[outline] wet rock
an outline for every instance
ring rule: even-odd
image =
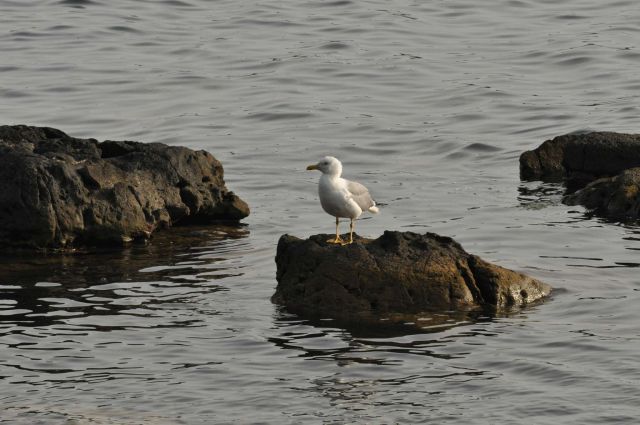
[[[636,219],[640,217],[640,168],[631,168],[613,177],[602,178],[590,183],[585,187],[563,198],[563,202],[569,205],[582,205],[591,210],[601,215],[611,218],[624,220],[631,219]]]
[[[63,249],[81,245],[118,244],[137,239],[146,239],[157,229],[178,224],[203,223],[224,220],[237,221],[249,215],[248,205],[225,187],[222,164],[207,152],[156,143],[147,144],[129,141],[107,141],[100,143],[93,139],[78,139],[52,128],[23,126],[0,126],[0,249],[4,250],[17,248],[38,249]]]
[[[520,175],[522,180],[566,181],[569,191],[580,188],[592,181],[602,177],[611,177],[627,169],[640,166],[640,135],[616,133],[612,132],[591,132],[593,133],[563,135],[547,141],[534,150],[525,152],[520,156]]]
[[[282,236],[279,240],[276,257],[278,286],[272,299],[294,313],[336,318],[376,316],[389,313],[415,313],[432,311],[467,310],[487,308],[500,310],[523,305],[539,300],[551,292],[550,286],[527,276],[489,263],[474,255],[468,253],[453,239],[429,233],[423,235],[410,232],[387,231],[375,241],[357,236],[353,244],[345,246],[329,244],[325,242],[331,235],[315,235],[305,241],[289,235]]]

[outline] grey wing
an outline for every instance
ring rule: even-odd
[[[367,211],[371,207],[376,206],[374,201],[369,193],[368,189],[363,185],[357,182],[351,181],[347,181],[347,189],[351,195],[353,199],[363,211]]]

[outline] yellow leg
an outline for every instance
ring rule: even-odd
[[[344,242],[341,244],[345,245],[353,243],[353,235],[355,224],[354,226],[354,221],[355,220],[351,219],[350,224],[350,235],[349,240],[348,242]]]
[[[326,240],[328,243],[339,244],[344,244],[344,242],[341,237],[340,237],[338,228],[339,226],[339,219],[340,218],[336,217],[336,234],[335,238]]]

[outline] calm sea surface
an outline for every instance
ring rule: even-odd
[[[92,255],[0,258],[0,424],[211,424],[216,423],[319,424],[636,424],[640,418],[640,227],[603,221],[560,203],[561,187],[518,181],[518,154],[558,134],[591,130],[640,132],[640,6],[637,1],[551,0],[302,1],[110,0],[0,0],[0,122],[53,126],[78,137],[162,142],[210,151],[224,163],[228,186],[252,205],[245,226],[184,229],[155,238],[152,244]],[[548,302],[508,316],[424,321],[391,329],[344,328],[328,320],[312,323],[286,313],[269,301],[276,287],[274,256],[278,237],[285,232],[301,237],[333,231],[333,219],[320,210],[316,192],[317,175],[304,169],[327,153],[339,157],[345,165],[345,176],[364,182],[383,205],[380,215],[357,222],[358,233],[375,238],[386,229],[436,232],[457,238],[469,252],[551,283],[557,290]]]

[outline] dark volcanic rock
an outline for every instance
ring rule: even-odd
[[[582,205],[598,214],[609,218],[631,220],[640,218],[639,179],[640,155],[640,135],[625,134],[608,132],[596,132],[586,134],[561,136],[546,141],[533,151],[524,152],[520,158],[520,171],[522,180],[565,181],[567,185],[567,194],[563,199],[564,203],[570,205]]]
[[[592,133],[560,136],[546,141],[540,146],[534,150],[525,152],[520,156],[520,171],[521,179],[526,180],[560,181],[566,180],[570,190],[577,189],[598,178],[614,176],[626,169],[640,166],[640,135],[625,134],[609,132],[594,132]]]
[[[186,223],[204,223],[221,220],[240,220],[249,214],[248,205],[225,187],[222,165],[210,153],[156,143],[146,144],[128,141],[107,141],[100,143],[93,139],[78,139],[52,128],[21,126],[0,126],[0,245],[4,250],[18,248],[40,249],[45,248],[62,249],[80,245],[111,244],[146,238],[157,228]]]
[[[633,168],[624,171],[617,176],[599,179],[589,184],[585,187],[563,198],[563,202],[569,205],[583,205],[587,208],[607,217],[618,219],[637,219],[640,215],[640,168]]]
[[[368,317],[389,313],[413,313],[443,310],[469,310],[487,307],[501,309],[523,305],[540,299],[550,293],[551,289],[548,285],[519,273],[486,262],[476,256],[469,254],[453,239],[430,233],[423,235],[410,232],[386,231],[380,238],[373,240],[357,237],[353,244],[345,246],[329,244],[325,242],[331,235],[315,235],[305,241],[289,235],[282,236],[279,241],[276,255],[278,285],[272,301],[285,305],[292,312],[333,318]]]

